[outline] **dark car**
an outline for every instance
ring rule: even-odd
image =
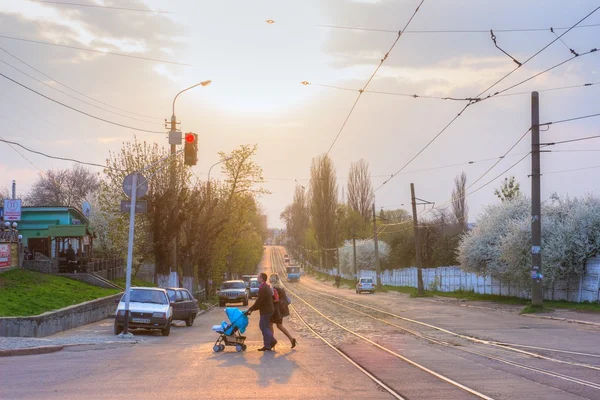
[[[220,307],[224,307],[228,303],[241,303],[245,306],[249,305],[248,304],[248,294],[249,290],[248,290],[244,281],[242,280],[232,280],[223,282],[220,289],[218,293],[219,299],[219,303]]]
[[[167,293],[173,309],[173,320],[178,320],[185,321],[187,326],[192,326],[199,310],[198,306],[198,302],[186,288],[166,288]]]

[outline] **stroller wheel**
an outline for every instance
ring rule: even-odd
[[[220,347],[220,351],[224,351],[225,349],[225,345],[221,344]]]
[[[236,351],[239,352],[243,351],[244,349],[243,345],[239,344],[237,344],[236,347]]]
[[[220,352],[221,350],[221,346],[219,345],[214,345],[213,347],[213,351],[216,352]]]
[[[245,351],[246,351],[247,347],[244,343],[242,346],[242,350]]]

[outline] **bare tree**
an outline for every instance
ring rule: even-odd
[[[374,195],[370,176],[368,163],[365,160],[361,159],[359,161],[351,163],[351,166],[348,179],[348,203],[350,207],[361,215],[367,222],[370,218],[370,213]]]
[[[468,206],[466,200],[466,196],[467,176],[465,172],[463,172],[454,179],[455,187],[452,192],[452,210],[457,222],[462,229],[466,229],[468,220]]]
[[[50,170],[40,175],[38,179],[33,185],[26,199],[27,204],[34,206],[71,206],[80,207],[82,202],[99,189],[99,179],[97,174],[80,165],[75,165],[70,169],[66,169]]]
[[[332,161],[326,154],[313,159],[311,167],[310,198],[310,212],[315,230],[315,235],[318,243],[324,253],[324,261],[327,268],[333,265],[333,253],[329,250],[335,246],[336,232],[336,211],[338,203],[338,188],[336,180],[336,172]]]

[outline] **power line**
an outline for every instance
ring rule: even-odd
[[[384,63],[387,59],[389,55],[399,41],[402,36],[404,30],[406,30],[418,12],[425,0],[421,0],[421,1],[405,25],[403,29],[399,31],[395,40],[376,68],[367,81],[363,87],[359,92],[357,97],[353,105],[343,123],[340,129],[334,139],[327,152],[327,156],[329,154],[334,146],[355,109],[363,93],[367,88],[378,72]]]
[[[0,76],[1,76],[26,89],[30,91],[55,103],[89,117],[107,123],[125,128],[143,132],[162,134],[165,132],[158,131],[154,131],[132,127],[101,118],[80,110],[58,101],[35,90],[7,76],[0,72]]]
[[[540,92],[545,92],[562,90],[576,88],[589,87],[593,86],[598,85],[600,84],[600,82],[591,82],[593,83],[588,83],[576,85],[558,87],[554,88],[542,89],[536,91]],[[518,95],[526,95],[524,94],[530,95],[532,91],[527,91],[529,92],[519,92],[504,94],[500,94],[493,96],[496,97],[506,97]]]
[[[80,95],[96,102],[115,109],[124,112],[142,117],[160,120],[162,121],[162,118],[140,114],[121,108],[113,106],[113,105],[103,102],[81,92],[65,84],[50,76],[38,69],[33,66],[22,59],[9,52],[0,46],[0,50],[42,75],[67,89],[68,89]]]
[[[566,140],[546,143],[541,144],[544,146],[549,146],[561,144],[568,143],[583,141],[599,138],[600,138],[600,135],[594,135],[596,136],[591,136],[573,139]]]
[[[184,66],[193,67],[193,65],[189,64],[157,59],[127,54],[95,49],[81,47],[75,46],[58,44],[54,43],[36,40],[20,38],[11,36],[4,35],[0,35],[0,38],[6,39],[26,42],[39,44],[57,47],[73,49],[110,55],[137,59],[167,64],[179,65]]]
[[[45,86],[62,94],[76,100],[88,105],[110,113],[123,117],[146,123],[155,124],[152,122],[122,114],[96,105],[94,104],[78,98],[66,92],[60,90],[25,72],[3,60],[0,60],[1,62],[17,71],[26,76]],[[4,50],[1,47],[0,50]]]
[[[554,125],[562,123],[570,122],[584,119],[596,117],[600,116],[600,113],[594,113],[596,114],[591,114],[577,117],[549,122],[540,124],[540,126],[548,125]]]
[[[573,172],[577,171],[593,169],[600,168],[600,164],[595,166],[583,167],[579,168],[563,170],[555,171],[545,172],[541,175],[555,174],[569,172]]]
[[[100,164],[86,162],[74,159],[55,156],[50,155],[42,152],[31,149],[17,142],[7,140],[0,138],[0,142],[3,142],[8,144],[17,146],[29,152],[43,156],[48,158],[53,159],[72,162],[80,164],[85,165],[104,168],[109,169],[117,170],[118,169],[108,167],[108,166]]]
[[[59,1],[41,0],[28,0],[28,1],[36,3],[52,4],[59,5],[63,5],[77,7],[84,7],[95,8],[108,9],[129,11],[142,12],[162,14],[171,14],[171,12],[167,11],[154,10],[148,9],[130,8],[110,6],[104,5],[86,4],[78,3],[72,3]]]
[[[445,30],[407,30],[403,32],[406,34],[444,34],[467,33],[483,33],[488,34],[491,29],[447,29]],[[317,24],[316,27],[328,28],[346,30],[367,31],[389,33],[398,33],[398,31],[394,30],[371,28],[365,28],[337,25],[331,25]],[[546,32],[551,30],[549,29],[560,30],[566,30],[570,27],[557,27],[555,28],[549,27],[547,28],[531,28],[509,29],[492,29],[496,32],[505,33],[521,32],[519,33],[530,32]],[[587,28],[600,26],[600,24],[591,24],[587,25],[580,25],[575,28]]]

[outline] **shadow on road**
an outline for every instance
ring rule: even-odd
[[[285,384],[290,381],[292,376],[298,367],[297,363],[288,357],[294,352],[277,353],[279,352],[264,352],[258,357],[259,363],[253,362],[257,359],[252,352],[257,350],[253,349],[246,352],[230,352],[214,353],[212,359],[218,362],[217,367],[222,368],[230,368],[243,367],[254,370],[257,375],[257,384],[261,387],[267,387],[273,384]]]

